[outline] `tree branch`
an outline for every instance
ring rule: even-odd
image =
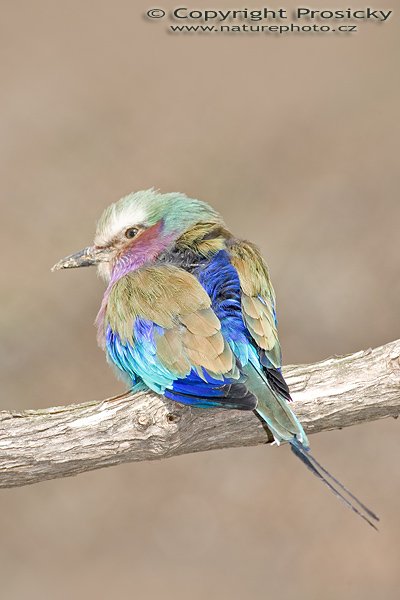
[[[255,445],[272,441],[271,436],[257,416],[251,412],[215,409],[199,409],[183,406],[151,393],[141,393],[132,396],[128,394],[104,401],[20,412],[0,411],[0,488],[19,486],[44,480],[74,475],[82,472],[131,461],[159,459],[187,453],[220,448]],[[294,407],[307,433],[312,433],[339,428],[387,417],[397,417],[400,413],[400,340],[378,348],[339,358],[333,358],[310,365],[288,366],[284,372],[295,401]]]

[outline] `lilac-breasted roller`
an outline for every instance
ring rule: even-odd
[[[153,189],[130,194],[107,208],[99,220],[93,245],[60,261],[54,268],[59,269],[95,265],[108,284],[96,321],[99,343],[105,349],[108,360],[132,389],[147,388],[172,400],[197,407],[213,407],[256,411],[265,422],[277,444],[288,441],[294,454],[348,506],[374,527],[375,515],[317,462],[310,452],[307,436],[292,408],[290,392],[281,372],[281,350],[278,337],[275,298],[267,266],[255,245],[237,238],[227,229],[220,215],[206,203],[178,193],[161,194]]]

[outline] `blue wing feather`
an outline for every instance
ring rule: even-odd
[[[221,376],[220,380],[213,377],[203,369],[201,378],[196,370],[192,369],[185,378],[181,378],[175,373],[163,365],[157,356],[154,333],[163,334],[163,328],[147,319],[136,318],[134,325],[134,345],[128,341],[122,342],[118,334],[108,326],[106,333],[106,348],[111,361],[123,372],[128,374],[133,384],[142,381],[152,390],[182,403],[200,406],[221,406],[251,410],[255,408],[256,399],[239,380]]]
[[[220,321],[222,333],[242,366],[246,365],[250,361],[260,366],[258,355],[243,319],[241,301],[241,292],[239,276],[234,266],[232,265],[227,251],[221,250],[207,263],[193,272],[210,297],[213,309]]]
[[[244,376],[239,381],[225,376],[215,380],[204,368],[200,374],[194,367],[184,379],[161,363],[157,355],[154,333],[161,335],[165,332],[162,327],[149,320],[137,317],[134,322],[134,344],[120,339],[119,335],[108,326],[106,333],[106,346],[109,357],[119,370],[127,374],[133,385],[141,382],[156,392],[183,403],[199,406],[220,406],[249,409],[255,409],[256,399],[243,383]],[[238,361],[239,368],[250,362],[258,369],[262,370],[259,353],[244,322],[242,314],[240,281],[236,269],[231,263],[229,255],[225,250],[221,250],[210,260],[201,264],[193,273],[210,297],[213,310],[220,321],[222,334],[230,346]]]

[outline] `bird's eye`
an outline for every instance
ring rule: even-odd
[[[126,238],[131,239],[135,237],[138,234],[139,230],[138,228],[133,227],[126,229],[125,236]]]

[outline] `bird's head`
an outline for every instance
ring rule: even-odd
[[[180,193],[171,193],[163,194],[151,189],[130,194],[107,207],[98,222],[93,245],[64,258],[54,265],[53,270],[97,265],[100,275],[109,280],[115,274],[123,274],[152,260],[169,247],[186,231],[197,224],[206,222],[223,224],[221,216],[205,202],[190,198]]]

